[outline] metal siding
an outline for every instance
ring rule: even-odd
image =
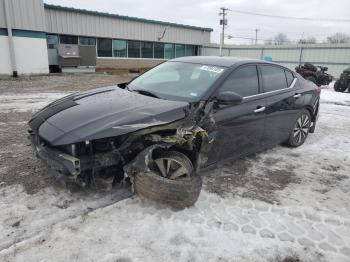
[[[158,36],[162,33],[165,27],[164,25],[137,21],[128,21],[128,20],[89,14],[84,14],[70,11],[56,10],[45,8],[46,18],[47,32],[61,34],[69,34],[102,37],[113,38],[132,39],[148,41],[157,41]],[[210,32],[205,32],[201,30],[182,28],[170,26],[161,42],[167,42],[189,44],[200,45],[209,43],[210,39]]]
[[[5,7],[4,2],[7,1],[9,4],[9,12],[11,19],[12,27],[15,29],[27,30],[40,31],[45,31],[45,20],[43,0],[0,0],[0,27],[5,28],[7,27],[5,19],[5,15],[4,10]]]
[[[263,57],[267,56],[271,56],[272,57],[274,61],[294,61],[296,57],[299,61],[299,55],[300,49],[296,48],[296,49],[285,50],[281,49],[273,49],[267,48],[269,49],[264,49],[263,56]]]
[[[350,44],[317,44],[313,45],[302,45],[302,56],[301,63],[310,62],[320,65],[325,66],[329,68],[329,73],[338,78],[342,71],[346,68],[350,67]],[[274,62],[281,64],[293,70],[299,64],[299,60],[301,47],[300,45],[284,45],[280,46],[262,45],[238,45],[234,46],[225,46],[224,50],[230,49],[229,55],[239,57],[255,58],[260,59],[261,57],[261,52],[263,49],[263,57],[267,56],[271,56]],[[201,55],[218,55],[219,51],[219,46],[216,44],[211,44],[206,46],[202,47]],[[225,51],[224,56],[228,55]]]
[[[6,28],[5,12],[4,0],[0,0],[0,28]]]

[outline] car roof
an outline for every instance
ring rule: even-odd
[[[176,58],[168,61],[184,62],[191,63],[195,63],[209,65],[218,66],[229,67],[233,66],[237,64],[250,63],[255,63],[260,62],[258,63],[275,64],[273,63],[256,59],[245,58],[235,57],[230,57],[210,56],[187,56],[189,57],[184,57]]]

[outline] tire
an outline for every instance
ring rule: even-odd
[[[134,191],[139,195],[148,199],[178,208],[183,208],[191,206],[197,201],[202,187],[202,181],[200,176],[194,173],[193,165],[186,155],[176,151],[165,151],[157,158],[153,160],[155,161],[163,159],[171,159],[182,165],[188,172],[188,176],[184,177],[178,177],[174,179],[170,179],[169,177],[164,177],[161,171],[156,169],[157,165],[153,164],[150,171],[138,174],[134,177],[133,182]]]
[[[311,116],[308,110],[304,109],[299,113],[292,130],[289,138],[287,142],[288,145],[292,147],[298,147],[302,145],[305,141],[309,133],[310,128],[311,124]]]
[[[305,79],[310,81],[316,84],[316,78],[312,76],[309,76],[305,78]]]

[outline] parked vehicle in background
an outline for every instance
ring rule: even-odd
[[[200,193],[202,184],[198,171],[222,160],[242,157],[284,143],[292,147],[298,147],[304,143],[309,133],[314,132],[318,115],[320,88],[286,68],[277,64],[255,60],[204,56],[202,57],[187,57],[170,60],[155,67],[130,82],[69,95],[50,104],[35,114],[29,122],[29,135],[37,155],[54,169],[62,173],[69,179],[83,185],[106,185],[106,189],[128,178],[133,185],[134,191],[145,197],[177,207],[186,207],[195,203]]]
[[[304,65],[300,65],[295,68],[296,72],[306,79],[314,83],[318,86],[327,85],[332,82],[333,78],[330,74],[326,73],[327,70],[328,72],[328,67],[318,66],[316,66],[310,63],[305,63]]]
[[[338,92],[345,92],[347,88],[349,93],[350,91],[350,68],[348,68],[344,70],[337,81],[335,82],[334,86],[334,90]]]

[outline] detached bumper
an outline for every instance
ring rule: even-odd
[[[64,174],[76,176],[80,174],[81,170],[80,159],[74,157],[68,154],[62,152],[56,149],[43,145],[37,135],[29,131],[29,135],[28,137],[30,140],[37,157],[47,164],[51,168],[59,172]]]

